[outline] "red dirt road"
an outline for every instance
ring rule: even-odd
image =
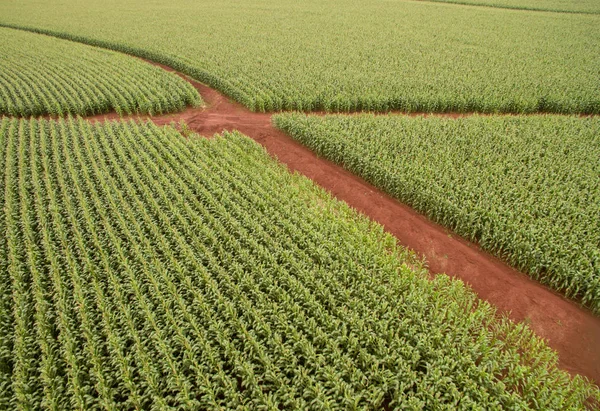
[[[383,225],[387,231],[396,236],[401,244],[414,250],[426,258],[432,274],[446,273],[467,282],[480,297],[496,306],[500,312],[509,312],[512,319],[518,321],[526,321],[537,334],[547,340],[549,345],[560,354],[560,367],[574,374],[581,374],[600,384],[600,318],[583,308],[533,280],[463,239],[449,232],[341,167],[321,158],[271,125],[271,114],[251,112],[242,106],[231,101],[216,91],[181,75],[196,87],[207,104],[206,108],[189,108],[181,113],[150,117],[157,125],[162,125],[174,121],[185,120],[191,130],[208,137],[224,130],[238,130],[260,143],[274,156],[291,170],[296,171],[310,178],[338,198]],[[91,117],[98,120],[120,118],[116,113]],[[169,71],[175,71],[165,66],[158,65]],[[146,116],[130,116],[137,118],[150,118]],[[458,114],[447,114],[454,118]]]

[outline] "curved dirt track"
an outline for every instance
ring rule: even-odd
[[[202,108],[189,108],[180,113],[158,116],[130,116],[122,117],[114,113],[93,116],[86,119],[97,120],[128,118],[149,119],[159,125],[184,120],[191,130],[207,137],[225,130],[239,130],[265,147],[267,151],[290,169],[310,178],[338,198],[381,224],[403,244],[426,258],[432,274],[445,273],[461,279],[472,287],[479,297],[493,304],[503,313],[509,313],[510,318],[517,321],[526,321],[537,334],[547,340],[549,345],[560,354],[560,367],[574,374],[581,374],[600,384],[600,318],[595,316],[591,312],[535,281],[482,250],[477,246],[451,233],[363,180],[331,162],[318,156],[273,126],[270,113],[254,113],[237,103],[231,101],[218,92],[177,72],[199,91],[208,107]],[[171,68],[148,61],[169,71],[176,72]],[[443,114],[449,117],[459,117],[463,114]]]

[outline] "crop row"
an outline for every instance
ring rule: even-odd
[[[42,35],[6,28],[0,28],[0,56],[0,113],[15,116],[81,114],[95,114],[115,111],[121,114],[142,113],[152,114],[179,111],[189,105],[199,105],[203,102],[194,87],[180,77],[144,62],[118,53]]]
[[[302,111],[388,111],[393,109],[416,112],[600,113],[598,81],[600,46],[599,15],[544,13],[523,11],[517,12],[484,7],[452,6],[423,2],[393,1],[362,3],[351,0],[341,0],[334,3],[265,0],[259,3],[250,0],[194,2],[171,0],[167,11],[161,4],[136,0],[125,3],[115,0],[80,7],[76,0],[67,0],[58,4],[24,0],[18,3],[8,2],[0,4],[0,24],[23,28],[117,50],[165,64],[217,89],[255,111],[297,110]]]
[[[600,396],[587,382],[557,369],[557,356],[524,326],[500,319],[490,305],[477,299],[462,283],[441,275],[430,281],[422,264],[381,228],[300,176],[292,174],[268,157],[260,146],[236,132],[208,139],[192,136],[184,138],[172,127],[159,128],[151,123],[92,123],[71,119],[56,121],[3,119],[0,123],[1,199],[0,265],[0,408],[99,409],[375,409],[383,407],[410,409],[582,409],[587,398]]]
[[[321,155],[339,164],[425,214],[430,218],[480,245],[544,283],[572,298],[583,301],[595,311],[600,313],[600,219],[598,215],[600,200],[600,121],[596,118],[548,116],[524,117],[472,117],[457,119],[367,115],[347,117],[342,116],[312,117],[299,114],[275,116],[275,124]]]

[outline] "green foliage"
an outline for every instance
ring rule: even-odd
[[[79,114],[93,114],[104,113],[114,110],[121,114],[144,113],[152,114],[179,111],[189,105],[200,105],[202,101],[194,87],[179,77],[142,61],[118,53],[37,34],[0,27],[0,114],[23,116]]]
[[[600,14],[600,3],[596,0],[423,0],[425,1],[451,3],[466,5],[493,7],[519,10],[544,11],[567,13]]]
[[[556,116],[514,117],[510,116],[474,117],[455,119],[371,115],[312,117],[299,114],[283,114],[273,117],[276,125],[319,154],[341,165],[459,234],[478,243],[484,248],[530,274],[534,278],[573,298],[584,302],[596,312],[600,312],[600,161],[600,119]]]
[[[600,65],[600,15],[546,13],[395,0],[366,2],[353,0],[324,1],[258,0],[224,1],[220,0],[152,2],[107,0],[100,3],[66,0],[59,3],[23,0],[18,2],[0,2],[0,24],[22,27],[124,52],[166,64],[221,91],[255,111],[297,110],[302,111],[387,111],[393,109],[428,112],[509,112],[600,113],[598,78]]]
[[[159,128],[151,123],[91,123],[80,120],[20,120],[4,118],[0,123],[0,158],[6,170],[2,188],[0,251],[4,255],[0,299],[5,310],[0,311],[0,403],[4,408],[107,409],[380,409],[384,406],[400,409],[582,409],[587,398],[600,398],[597,390],[580,377],[571,378],[557,367],[557,355],[524,326],[499,319],[491,305],[481,301],[460,282],[441,275],[430,281],[421,262],[376,225],[304,178],[290,173],[271,159],[260,146],[236,132],[212,138],[184,137],[172,127]]]

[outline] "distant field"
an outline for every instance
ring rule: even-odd
[[[201,105],[201,99],[198,93],[190,84],[179,77],[142,61],[122,54],[47,36],[0,27],[0,113],[14,116],[82,114],[95,114],[116,111],[123,114],[138,113],[162,113],[178,111],[189,105]]]
[[[423,0],[426,1],[452,3],[458,4],[477,5],[493,7],[506,8],[520,10],[549,11],[568,13],[579,13],[600,14],[600,1],[596,0]]]
[[[600,15],[545,13],[407,1],[358,2],[353,0],[336,1],[334,6],[322,1],[195,1],[177,0],[162,2],[108,0],[102,3],[73,0],[54,2],[24,0],[0,2],[0,23],[47,30],[90,43],[103,45],[170,65],[224,92],[254,110],[265,111],[284,109],[341,111],[356,110],[386,111],[392,109],[432,112],[446,111],[600,113],[600,96],[598,92],[600,61]]]
[[[481,246],[528,273],[534,278],[573,298],[580,300],[600,314],[600,119],[554,116],[514,117],[510,116],[472,117],[453,119],[370,115],[313,117],[300,114],[280,114],[273,119],[276,125],[319,154],[338,163],[464,237],[478,242]]]
[[[163,409],[170,406],[188,409],[380,409],[384,404],[419,409],[527,409],[583,409],[586,397],[599,395],[591,385],[556,368],[556,355],[523,326],[499,319],[489,304],[480,301],[459,282],[440,275],[430,281],[420,262],[379,227],[300,176],[292,174],[272,160],[260,146],[237,132],[209,139],[180,135],[174,128],[132,123],[91,124],[82,120],[30,121],[4,118],[0,124],[0,202],[0,408]]]

